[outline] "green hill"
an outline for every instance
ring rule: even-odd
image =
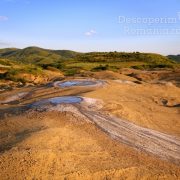
[[[18,49],[12,52],[10,49],[10,51],[6,51],[6,53],[1,53],[0,51],[0,56],[3,57],[16,61],[23,62],[23,63],[38,64],[49,63],[60,60],[61,58],[61,56],[56,54],[52,52],[51,51],[36,47],[27,47],[29,48],[22,49]]]
[[[44,64],[51,64],[59,62],[63,62],[69,60],[71,60],[79,62],[100,62],[105,63],[114,62],[112,63],[119,62],[140,62],[156,64],[162,64],[173,63],[173,61],[169,59],[170,58],[158,54],[148,53],[142,53],[136,52],[132,53],[118,52],[100,52],[84,53],[80,53],[72,51],[66,50],[54,50],[44,49],[37,47],[27,47],[29,48],[21,49],[10,48],[8,49],[1,49],[0,52],[0,57],[3,58],[11,59],[12,60],[30,64],[35,64],[39,65]]]
[[[180,63],[180,55],[169,55],[168,58],[178,63]]]
[[[170,62],[172,63],[169,58],[158,54],[148,53],[142,53],[136,52],[132,53],[118,52],[95,52],[91,53],[88,53],[82,54],[77,58],[81,61],[96,62],[139,62],[156,63],[166,63]]]
[[[44,49],[37,47],[27,47],[29,48],[21,49],[1,49],[0,52],[0,58],[6,58],[14,61],[23,63],[27,64],[31,64],[38,65],[43,67],[52,66],[56,66],[56,64],[61,63],[64,61],[74,58],[78,53],[73,51],[63,50],[52,50]]]
[[[15,48],[7,48],[3,49],[0,49],[0,57],[5,57],[11,55],[17,51],[19,49]]]
[[[74,52],[76,51],[64,50],[53,50],[52,52],[57,54],[65,58],[74,58],[78,55],[82,53]]]
[[[13,74],[23,73],[21,72],[32,74],[30,73],[36,74],[36,69],[38,74],[39,73],[45,70],[58,71],[62,72],[66,75],[70,75],[79,74],[83,71],[95,71],[108,70],[117,71],[122,68],[146,69],[163,68],[172,68],[179,67],[178,64],[168,57],[163,56],[158,54],[148,53],[142,53],[136,52],[132,53],[120,52],[100,52],[82,53],[66,50],[55,50],[45,49],[37,47],[26,47],[28,48],[20,49],[12,48],[0,49],[0,64],[2,71],[5,66],[11,67],[9,71],[7,67],[6,68],[6,75],[11,75],[12,78]]]

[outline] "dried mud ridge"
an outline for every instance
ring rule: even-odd
[[[117,118],[110,115],[106,115],[101,112],[97,112],[88,110],[83,108],[80,108],[81,113],[87,117],[96,124],[97,128],[98,127],[105,132],[109,134],[108,135],[122,143],[123,143],[139,150],[141,150],[155,155],[165,160],[167,160],[176,164],[180,165],[180,139],[177,137],[169,135],[153,130],[146,128],[141,127],[134,124],[128,121]]]
[[[35,110],[57,111],[66,112],[70,112],[82,118],[86,120],[95,124],[99,128],[106,133],[112,138],[118,140],[118,141],[134,148],[138,150],[143,151],[155,155],[160,158],[174,163],[180,166],[180,141],[179,137],[176,137],[150,129],[141,127],[130,122],[116,117],[102,111],[101,110],[102,106],[102,101],[94,99],[74,96],[68,97],[57,97],[57,100],[55,101],[56,98],[52,98],[48,101],[40,101],[40,103],[35,103]],[[72,98],[76,100],[79,98],[78,102],[71,102]]]
[[[10,108],[13,113],[17,110],[17,114],[21,110],[25,111],[28,110],[33,109],[41,112],[46,111],[53,111],[70,112],[74,114],[78,117],[80,117],[87,121],[95,124],[99,128],[106,133],[112,138],[118,141],[134,148],[140,151],[143,151],[154,155],[160,158],[174,163],[180,166],[180,138],[163,133],[136,125],[126,120],[112,116],[112,115],[102,111],[101,109],[103,105],[102,101],[94,99],[82,97],[74,96],[63,96],[61,97],[57,97],[46,99],[41,100],[32,104],[30,104],[24,107],[16,108]],[[78,81],[74,82],[70,81],[68,82],[64,82],[63,87],[70,86],[77,86],[82,83],[86,86],[93,85],[91,82],[86,84],[85,81]],[[18,95],[10,98],[8,101],[15,100],[22,97]],[[100,86],[104,85],[104,81],[99,81],[95,83],[95,86],[100,85]],[[56,82],[55,86],[60,86],[59,82]],[[19,94],[23,97],[28,94]]]

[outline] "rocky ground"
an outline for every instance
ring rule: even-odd
[[[179,156],[180,127],[179,118],[180,91],[178,85],[178,79],[171,74],[171,79],[161,79],[161,74],[158,72],[149,73],[151,78],[143,72],[127,70],[123,73],[101,72],[87,75],[96,79],[100,79],[104,81],[100,86],[72,87],[67,87],[63,88],[53,84],[31,87],[18,88],[11,91],[1,92],[0,99],[0,169],[1,179],[99,179],[180,179]],[[83,97],[86,101],[76,104],[68,104],[60,105],[51,103],[46,105],[41,103],[38,107],[31,106],[33,103],[59,96],[74,96]],[[159,75],[153,78],[154,73]]]

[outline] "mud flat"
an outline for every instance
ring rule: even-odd
[[[109,134],[112,138],[117,139],[119,142],[124,143],[138,150],[143,151],[154,154],[155,155],[165,160],[167,160],[176,164],[180,165],[180,138],[173,136],[168,135],[160,132],[145,128],[143,128],[127,121],[111,116],[103,115],[102,113],[91,111],[84,111],[83,109],[82,113],[90,119],[100,128],[105,132]]]
[[[126,120],[121,119],[111,115],[112,114],[105,114],[101,109],[103,106],[101,100],[72,96],[68,96],[66,97],[57,97],[44,100],[32,104],[32,107],[37,107],[37,109],[43,109],[47,111],[52,111],[69,112],[74,113],[79,116],[87,120],[87,119],[93,123],[102,130],[107,133],[110,137],[115,139],[122,143],[137,149],[138,150],[153,154],[160,158],[174,163],[180,165],[180,138],[163,133],[150,129],[141,127],[130,122]],[[71,104],[68,107],[67,104]]]
[[[131,81],[125,80],[114,80],[114,82],[122,84],[135,85],[137,84]]]
[[[20,92],[31,92],[31,94],[19,99],[16,103],[0,104],[0,136],[0,172],[2,180],[13,179],[78,179],[82,180],[101,179],[179,179],[180,175],[180,164],[179,151],[180,147],[179,130],[179,88],[175,86],[167,86],[147,83],[137,84],[135,80],[118,78],[121,81],[106,80],[106,86],[72,86],[63,88],[58,86],[45,86],[14,90],[1,94],[1,100],[11,97]],[[135,86],[128,81],[135,82]],[[72,81],[68,79],[65,81]]]
[[[12,103],[12,102],[20,100],[29,94],[28,92],[21,92],[19,93],[18,93],[14,95],[8,96],[10,97],[5,97],[4,100],[0,100],[0,104],[3,104]]]

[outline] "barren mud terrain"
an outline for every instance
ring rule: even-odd
[[[138,71],[129,73],[127,69],[126,73],[100,72],[89,75],[85,78],[64,79],[63,81],[53,82],[46,85],[39,86],[18,88],[11,91],[5,91],[0,94],[0,172],[2,180],[11,179],[109,179],[180,179],[180,111],[179,107],[180,103],[180,91],[178,81],[172,74],[170,79],[165,78],[167,72],[160,73],[158,72],[147,73]]]

